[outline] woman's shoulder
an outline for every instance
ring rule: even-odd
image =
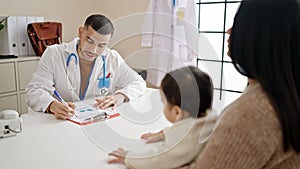
[[[248,131],[252,131],[257,130],[257,132],[263,134],[268,134],[264,132],[273,132],[276,130],[280,131],[280,124],[275,111],[271,103],[266,94],[262,88],[258,83],[253,86],[249,86],[247,90],[236,100],[225,108],[220,117],[219,125],[223,127],[229,129],[236,128],[245,133]]]

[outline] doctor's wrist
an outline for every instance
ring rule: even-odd
[[[115,93],[114,96],[118,98],[119,98],[119,99],[122,103],[130,101],[129,100],[129,99],[125,94],[121,93]]]
[[[45,109],[45,113],[53,113],[50,111],[50,107],[54,101],[52,101],[48,106],[46,110]]]
[[[48,113],[54,113],[54,110],[58,103],[58,102],[59,101],[55,100],[51,102],[45,112]]]
[[[122,93],[116,93],[112,96],[113,98],[115,107],[116,106],[118,106],[125,102],[126,102],[126,97],[127,99],[126,95],[125,95]]]

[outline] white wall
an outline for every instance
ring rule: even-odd
[[[142,21],[142,13],[146,10],[150,0],[80,0],[82,1],[74,0],[0,0],[0,16],[44,16],[46,21],[57,21],[63,23],[63,41],[66,42],[70,41],[77,35],[78,27],[83,24],[87,16],[93,13],[100,13],[106,15],[114,22],[116,29],[116,33],[113,38],[111,46],[120,52],[126,60],[129,65],[135,68],[146,68],[148,61],[147,55],[140,46],[140,42],[141,36],[133,34],[140,29],[140,25]],[[132,32],[124,37],[124,32]]]

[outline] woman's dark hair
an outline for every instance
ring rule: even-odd
[[[300,99],[299,101],[300,93],[300,63],[300,11],[296,0],[243,0],[235,17],[233,26],[231,32],[231,43],[230,48],[232,61],[238,71],[244,75],[255,79],[259,82],[266,93],[272,105],[277,113],[278,118],[281,124],[281,129],[283,134],[284,150],[286,151],[291,147],[298,152],[300,152]]]
[[[198,68],[193,66],[185,67],[170,72],[166,74],[161,83],[161,89],[165,95],[168,103],[172,105],[176,105],[180,107],[184,110],[188,112],[192,117],[200,117],[204,116],[207,109],[211,109],[213,96],[213,87],[212,82],[209,76]]]
[[[84,24],[85,29],[86,29],[90,26],[96,31],[101,34],[103,35],[107,35],[109,34],[113,35],[114,29],[113,25],[110,19],[103,15],[99,14],[93,14],[95,15],[90,15],[86,20]]]

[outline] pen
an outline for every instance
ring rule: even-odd
[[[107,74],[106,78],[110,78],[110,73],[108,73],[108,76]]]
[[[70,108],[68,104],[67,105],[67,101],[66,103],[63,98],[60,96],[56,90],[54,90],[54,93],[56,97],[57,97],[59,101],[65,105]],[[78,118],[76,114],[74,114],[76,118],[77,117]]]
[[[68,106],[68,105],[58,93],[55,89],[54,92],[55,96],[59,99],[58,100],[67,106]]]

